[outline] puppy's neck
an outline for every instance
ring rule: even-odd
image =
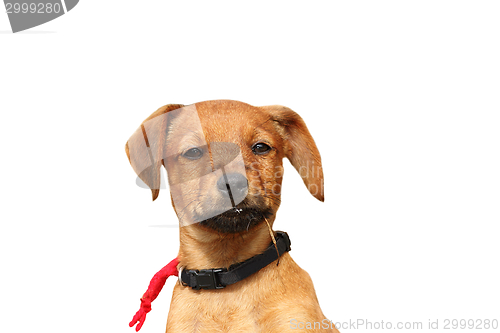
[[[180,266],[190,269],[204,269],[224,267],[228,267],[236,263],[244,261],[260,253],[264,252],[271,242],[271,236],[267,224],[263,222],[249,231],[235,234],[222,234],[206,230],[202,226],[191,225],[180,228],[180,245],[179,256]]]

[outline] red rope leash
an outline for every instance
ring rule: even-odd
[[[139,331],[142,327],[146,318],[146,314],[151,311],[151,303],[155,300],[162,289],[166,281],[169,276],[178,276],[177,266],[179,262],[178,258],[175,258],[158,272],[154,276],[151,281],[147,290],[144,294],[141,299],[141,304],[140,308],[134,316],[132,320],[129,324],[130,327],[132,327],[137,323],[139,323],[134,330]]]

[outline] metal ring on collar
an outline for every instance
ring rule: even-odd
[[[179,284],[183,286],[187,286],[187,284],[185,284],[182,280],[182,272],[184,268],[185,267],[180,267],[178,271],[178,280]]]

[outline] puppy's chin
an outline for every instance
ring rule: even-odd
[[[201,216],[198,218],[202,221],[198,224],[205,228],[207,228],[220,233],[239,233],[248,231],[263,222],[264,222],[265,218],[269,219],[273,214],[273,212],[271,208],[250,207],[242,205],[237,205],[236,207],[212,217],[205,219]]]

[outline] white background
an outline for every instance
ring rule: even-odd
[[[116,1],[81,1],[71,12],[53,21],[23,33],[11,34],[7,14],[0,13],[0,127],[2,173],[0,307],[2,332],[135,332],[127,324],[139,307],[139,300],[154,273],[175,257],[178,249],[178,228],[157,228],[150,225],[175,224],[176,218],[165,190],[153,204],[149,191],[136,187],[134,174],[125,155],[124,143],[146,117],[165,103],[189,104],[210,99],[235,99],[254,105],[283,104],[303,116],[322,154],[325,174],[326,201],[322,204],[309,195],[295,170],[286,162],[283,200],[274,229],[288,231],[292,240],[292,257],[311,274],[324,314],[335,322],[363,319],[375,322],[421,321],[426,329],[429,320],[462,319],[500,319],[499,223],[500,183],[499,129],[500,123],[500,5],[495,1],[446,1],[242,2]],[[169,280],[155,303],[141,332],[164,332],[174,278]]]

